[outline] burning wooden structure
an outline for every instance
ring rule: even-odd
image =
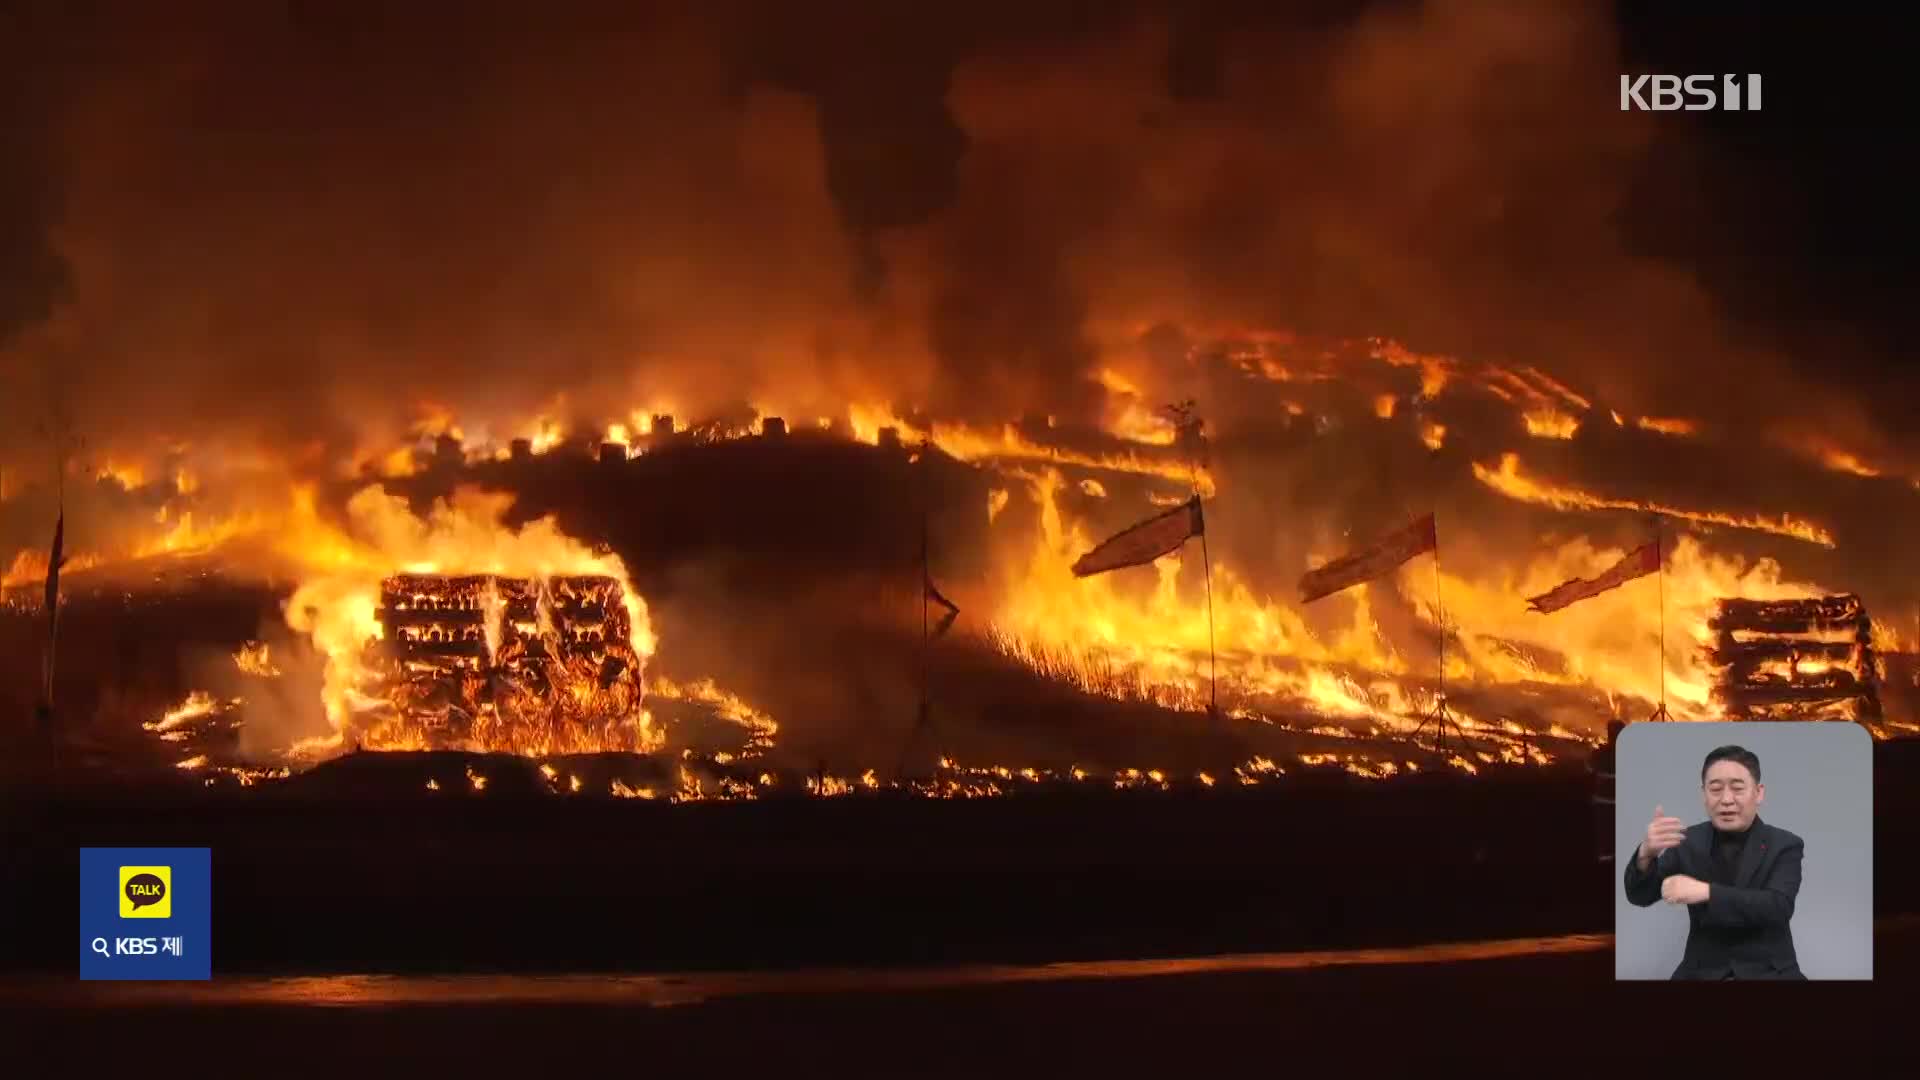
[[[481,575],[457,576],[406,574],[384,580],[377,618],[384,632],[369,660],[374,684],[392,708],[391,715],[362,734],[366,746],[462,746],[535,753],[649,749],[652,734],[643,711],[643,659],[632,645],[632,627],[621,582],[606,576],[565,576],[540,579]]]
[[[1877,687],[1880,669],[1873,649],[1871,619],[1857,595],[1845,594],[1810,599],[1783,601],[1722,599],[1708,625],[1716,636],[1708,655],[1721,674],[1713,695],[1730,719],[1880,721],[1881,709]]]

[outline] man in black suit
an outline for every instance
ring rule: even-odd
[[[1739,746],[1722,746],[1708,753],[1702,768],[1702,793],[1708,821],[1687,827],[1657,806],[1645,836],[1625,868],[1625,893],[1632,904],[1645,907],[1661,900],[1688,908],[1689,931],[1684,954],[1673,974],[1674,979],[1803,979],[1789,926],[1800,885],[1804,844],[1799,836],[1759,820],[1758,809],[1765,796],[1758,756]]]

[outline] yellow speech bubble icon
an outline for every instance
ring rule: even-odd
[[[172,897],[171,868],[166,866],[121,866],[119,870],[120,899],[119,911],[121,918],[170,918]]]

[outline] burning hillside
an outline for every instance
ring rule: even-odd
[[[1857,379],[1862,345],[1739,325],[1708,274],[1647,239],[1711,235],[1700,206],[1641,207],[1652,193],[1719,189],[1712,154],[1673,153],[1676,126],[1593,99],[1622,69],[1615,25],[1600,7],[1512,3],[1192,17],[1132,4],[1053,17],[967,5],[921,21],[864,13],[830,34],[776,5],[661,19],[632,34],[395,16],[373,34],[278,8],[224,27],[98,27],[52,11],[9,27],[28,123],[0,185],[31,220],[0,230],[1,294],[0,393],[0,590],[19,667],[41,655],[48,578],[73,599],[60,665],[91,711],[240,743],[258,768],[365,748],[727,755],[890,778],[899,744],[960,759],[1224,776],[1255,756],[1347,752],[1257,739],[1393,740],[1445,704],[1490,761],[1535,760],[1541,741],[1594,741],[1612,718],[1714,719],[1748,707],[1715,690],[1729,662],[1711,621],[1732,609],[1856,595],[1868,617],[1850,687],[1875,685],[1882,733],[1911,728],[1920,598],[1906,569],[1920,520],[1920,446]],[[1205,532],[1094,577],[1073,570],[1103,540],[1190,503]],[[1750,690],[1778,664],[1806,700],[1840,678],[1794,652],[1745,665]],[[1135,751],[1163,733],[1232,741],[1190,761]],[[1303,600],[1296,583],[1347,558],[1380,570]],[[194,606],[235,582],[270,597],[268,614]],[[1383,561],[1376,539],[1431,522],[1409,558]],[[1602,579],[1608,586],[1551,611],[1529,600]],[[114,618],[164,595],[191,614]],[[25,715],[37,681],[28,670],[7,685]],[[959,612],[932,633],[925,595]],[[191,637],[191,657],[147,655]]]
[[[653,526],[611,526],[624,502],[644,491],[648,520],[709,523],[697,542],[777,561],[804,557],[753,535],[768,514],[804,521],[810,494],[790,483],[776,496],[756,479],[849,448],[887,493],[818,513],[851,525],[846,574],[906,577],[920,513],[939,525],[928,536],[966,610],[953,647],[983,647],[1031,675],[1097,698],[1203,716],[1213,700],[1236,724],[1402,738],[1441,702],[1499,759],[1526,739],[1594,739],[1609,718],[1638,719],[1663,704],[1680,720],[1725,715],[1708,625],[1725,600],[1802,601],[1826,590],[1789,577],[1777,557],[1742,557],[1746,535],[1831,551],[1835,532],[1796,512],[1692,507],[1598,493],[1524,472],[1512,451],[1493,464],[1426,445],[1436,426],[1477,437],[1464,417],[1499,409],[1523,432],[1545,401],[1573,416],[1600,410],[1585,394],[1546,375],[1415,354],[1391,342],[1319,343],[1275,333],[1190,349],[1185,360],[1199,376],[1236,379],[1243,399],[1272,394],[1296,455],[1373,445],[1390,457],[1419,453],[1400,505],[1424,496],[1442,507],[1434,553],[1314,606],[1279,598],[1286,554],[1316,567],[1358,541],[1287,529],[1257,538],[1273,455],[1244,418],[1208,432],[1110,369],[1098,381],[1108,400],[1100,425],[1068,427],[1047,419],[1010,421],[995,428],[866,404],[802,425],[764,409],[684,425],[646,405],[617,411],[647,424],[569,429],[550,416],[508,445],[464,441],[462,419],[438,412],[414,443],[373,455],[329,494],[296,483],[276,500],[253,495],[226,517],[205,514],[219,482],[151,483],[120,467],[94,483],[161,506],[148,525],[125,523],[114,548],[81,547],[66,569],[70,587],[125,579],[120,570],[197,554],[223,573],[296,579],[284,620],[323,660],[324,731],[292,740],[299,754],[444,746],[535,754],[663,750],[670,738],[643,698],[655,635],[627,560],[674,566],[718,557],[702,547],[665,547]],[[1081,579],[1073,567],[1104,533],[1198,493],[1216,523],[1209,565],[1176,551],[1139,569]],[[1561,612],[1530,611],[1521,599],[1594,575],[1623,556],[1600,536],[1633,539],[1635,527],[1666,535],[1655,583],[1625,583]],[[1503,504],[1582,522],[1547,546],[1518,547],[1487,530]],[[1620,423],[1602,428],[1678,445],[1673,454],[1715,454],[1712,442],[1674,422]],[[750,614],[740,596],[720,596],[688,627],[694,641]],[[596,537],[612,527],[628,555],[588,546],[560,530],[559,516]],[[1406,408],[1383,409],[1363,388],[1411,378]],[[973,478],[956,488],[927,478],[942,461]],[[881,621],[912,634],[904,608],[886,600]],[[1890,624],[1870,628],[1882,653],[1902,647]],[[986,550],[970,571],[952,559],[971,544]],[[854,612],[820,609],[804,616],[830,624]],[[1898,702],[1883,733],[1912,723]],[[34,551],[14,556],[31,586]],[[888,720],[851,718],[882,733]]]

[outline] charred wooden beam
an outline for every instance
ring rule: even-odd
[[[1710,628],[1723,635],[1738,631],[1747,631],[1786,635],[1841,631],[1855,631],[1871,625],[1859,597],[1848,595],[1789,601],[1761,601],[1732,598],[1720,600],[1716,614],[1709,621]]]
[[[1871,650],[1856,643],[1806,643],[1759,643],[1713,650],[1709,654],[1710,660],[1723,670],[1723,679],[1734,684],[1783,681],[1799,682],[1816,681],[1834,671],[1848,671],[1858,678],[1873,668]]]
[[[1738,643],[1713,649],[1709,654],[1717,663],[1730,664],[1769,659],[1815,660],[1838,664],[1852,664],[1860,661],[1870,649],[1856,642],[1799,641],[1790,639]]]
[[[1843,595],[1788,601],[1722,600],[1709,625],[1718,632],[1717,644],[1705,654],[1721,671],[1712,697],[1736,718],[1785,719],[1878,718],[1880,711],[1877,688],[1879,668],[1872,646],[1871,620],[1857,595]]]
[[[1836,669],[1813,676],[1806,676],[1796,679],[1783,678],[1753,681],[1727,685],[1723,690],[1727,699],[1816,700],[1823,698],[1861,695],[1867,692],[1867,683],[1853,672],[1842,669]]]
[[[383,629],[373,665],[382,695],[409,727],[385,731],[399,745],[462,745],[465,739],[491,746],[631,750],[644,738],[642,660],[631,647],[631,622],[620,581],[603,575],[570,575],[546,579],[469,575],[403,574],[383,581],[377,618]]]
[[[483,629],[488,620],[484,611],[477,609],[384,609],[377,612],[377,620],[389,628],[434,626],[459,627],[469,626]]]
[[[1728,709],[1729,719],[1771,721],[1870,721],[1879,719],[1881,715],[1876,703],[1856,698],[1842,698],[1823,702],[1774,704],[1757,704]]]

